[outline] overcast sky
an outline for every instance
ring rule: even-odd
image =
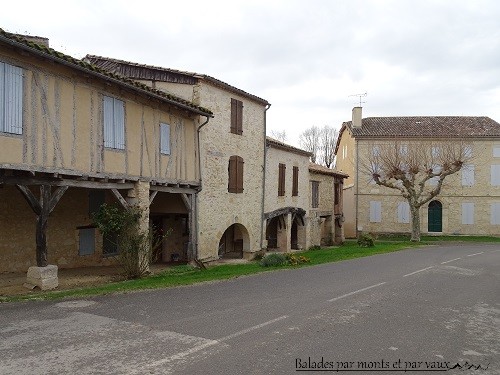
[[[306,0],[300,1],[284,0],[220,1],[216,0],[140,1],[71,1],[24,1],[3,2],[0,17],[0,27],[7,31],[48,37],[52,48],[81,59],[86,53],[207,74],[267,100],[273,105],[268,112],[268,129],[286,130],[290,144],[298,144],[298,133],[313,125],[322,126],[326,124],[339,128],[342,122],[350,120],[352,108],[358,99],[349,95],[367,92],[363,106],[363,117],[414,115],[484,115],[500,121],[500,0],[451,0],[447,1],[401,0]]]

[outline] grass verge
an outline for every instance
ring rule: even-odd
[[[390,241],[377,240],[374,247],[368,248],[360,248],[355,241],[346,241],[342,246],[323,249],[304,251],[296,254],[309,258],[310,262],[296,266],[272,267],[262,267],[256,262],[251,262],[244,264],[227,264],[210,266],[207,270],[202,270],[186,265],[172,267],[159,274],[139,279],[110,283],[96,287],[57,291],[40,292],[24,295],[8,297],[0,297],[0,302],[10,302],[32,300],[53,300],[67,298],[79,298],[114,293],[120,293],[138,290],[153,289],[196,284],[197,283],[229,279],[247,275],[273,271],[280,269],[290,269],[346,260],[378,254],[392,252],[404,249],[426,245],[438,241],[437,237],[425,237],[421,243],[412,243],[407,240],[399,241],[396,237],[391,237]],[[489,242],[500,242],[500,238],[486,237],[460,237],[460,241]],[[457,240],[457,237],[450,236],[447,240]]]

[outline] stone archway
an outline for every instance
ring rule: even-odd
[[[241,224],[237,223],[230,226],[226,229],[219,242],[218,253],[219,258],[234,259],[243,259],[243,252],[249,251],[249,234],[247,229]]]

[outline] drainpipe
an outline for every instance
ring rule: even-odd
[[[356,227],[355,229],[356,237],[357,239],[359,234],[358,231],[358,200],[359,194],[358,196],[359,190],[359,144],[357,139],[355,139],[356,155],[356,167],[355,165],[356,171],[356,189],[355,196],[356,194],[355,205],[355,212],[356,214],[355,219],[355,223]]]
[[[200,186],[198,190],[195,195],[195,219],[194,228],[196,235],[196,243],[192,245],[194,245],[194,259],[198,259],[198,239],[199,235],[198,231],[199,213],[199,199],[198,195],[202,188],[202,175],[201,154],[200,131],[202,127],[203,127],[209,122],[210,118],[209,116],[204,116],[206,117],[206,121],[200,125],[197,129],[198,156],[199,176],[200,182]]]
[[[264,220],[265,198],[265,191],[266,173],[267,151],[266,133],[267,129],[267,118],[266,120],[267,110],[272,106],[269,102],[266,106],[264,113],[264,153],[263,174],[262,191],[261,214],[261,226],[260,247],[261,251],[263,247],[264,229]]]

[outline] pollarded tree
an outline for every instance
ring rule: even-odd
[[[335,159],[335,148],[337,141],[338,136],[338,132],[335,128],[325,125],[320,131],[320,139],[321,137],[320,146],[320,153],[323,164],[328,168],[332,167]]]
[[[299,141],[301,148],[311,153],[311,161],[316,164],[318,157],[318,153],[320,149],[320,144],[321,140],[320,136],[321,130],[316,126],[312,126],[302,132],[299,136]]]
[[[370,152],[365,160],[360,160],[362,168],[372,176],[374,182],[378,185],[384,186],[391,189],[398,190],[408,203],[410,212],[411,228],[411,241],[420,241],[420,207],[430,201],[440,193],[446,177],[456,173],[471,161],[472,157],[471,146],[466,144],[463,140],[451,139],[441,142],[411,141],[407,143],[396,141],[381,143],[374,143]]]

